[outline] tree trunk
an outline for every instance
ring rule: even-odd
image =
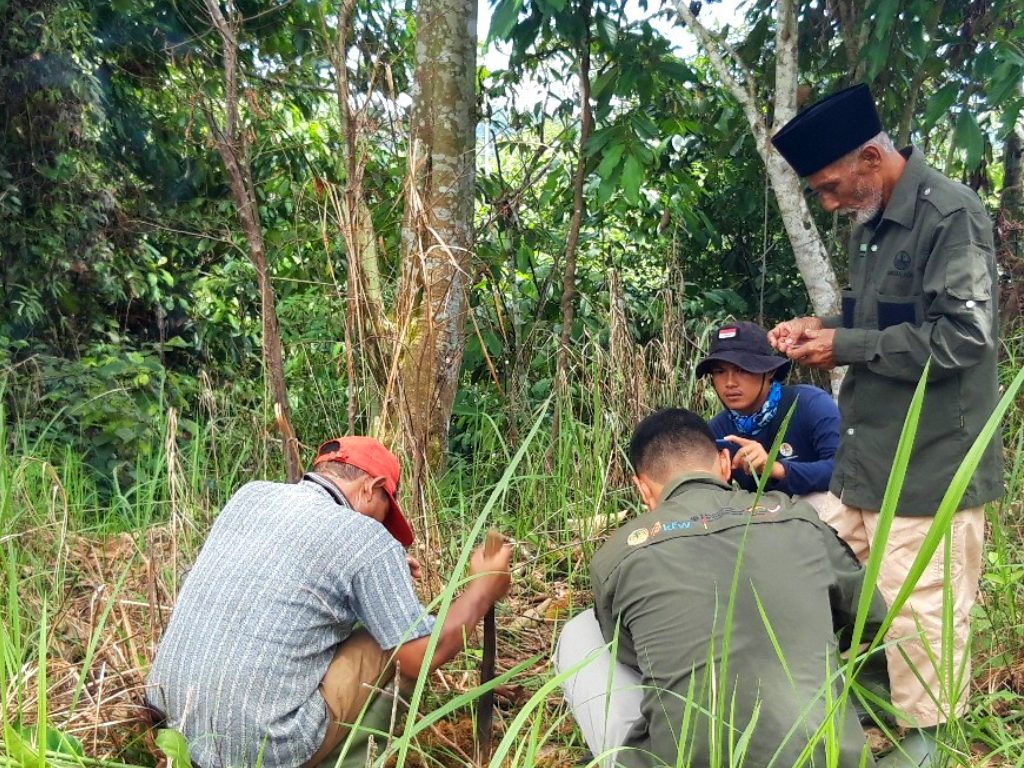
[[[1024,232],[1024,192],[1022,188],[1022,155],[1024,151],[1024,139],[1019,125],[1013,129],[1007,137],[1004,146],[1004,177],[995,229],[996,239],[997,259],[1005,281],[1000,294],[1000,316],[1002,329],[1004,333],[1017,324],[1024,309],[1024,258],[1021,243]]]
[[[573,180],[573,210],[566,242],[561,304],[562,324],[556,366],[556,386],[564,390],[568,384],[568,356],[574,317],[576,258],[579,237],[586,208],[584,185],[587,174],[587,145],[592,129],[591,87],[590,76],[590,50],[591,0],[582,0],[579,13],[584,30],[579,50],[580,127],[577,164]],[[556,407],[553,415],[551,451],[555,450],[559,432],[561,408]]]
[[[240,18],[232,3],[228,0],[226,18],[216,0],[204,0],[210,17],[221,39],[225,83],[224,124],[220,124],[211,108],[206,109],[207,120],[228,175],[249,249],[250,259],[255,267],[261,303],[263,358],[274,402],[275,420],[280,431],[288,481],[297,482],[302,476],[302,467],[298,451],[298,442],[291,424],[283,361],[283,350],[276,311],[276,295],[269,277],[261,222],[250,165],[247,132],[239,123],[237,58],[238,48],[237,32],[240,26]]]
[[[867,41],[869,30],[868,25],[861,23],[861,16],[865,6],[863,0],[826,0],[825,4],[828,11],[836,20],[843,45],[852,82],[859,82],[864,76],[864,65],[860,58],[860,52]]]
[[[408,156],[409,169],[402,236],[403,271],[398,299],[397,321],[400,344],[400,375],[393,376],[404,442],[413,464],[413,494],[423,494],[426,473],[442,466],[447,444],[450,417],[464,350],[468,279],[471,259],[475,161],[475,91],[477,6],[475,0],[422,0],[417,11],[416,72],[412,90],[413,105]]]
[[[322,7],[320,21],[324,37],[328,43],[341,129],[345,142],[339,161],[345,181],[341,195],[330,189],[329,198],[335,220],[345,242],[347,268],[345,306],[346,393],[349,428],[353,432],[360,407],[360,395],[370,392],[379,395],[385,391],[394,329],[386,312],[373,221],[364,190],[363,181],[368,154],[367,140],[361,129],[361,113],[353,114],[348,69],[352,23],[356,5],[355,0],[344,0],[337,18],[333,37],[329,30],[332,21]],[[375,386],[359,386],[368,382]]]
[[[1003,185],[1000,195],[1000,202],[998,219],[1015,222],[1019,225],[1022,218],[1022,200],[1024,200],[1024,190],[1022,190],[1022,146],[1024,142],[1022,138],[1022,130],[1018,125],[1010,133],[1005,140],[1004,149],[1004,170]]]
[[[814,313],[820,316],[835,315],[839,307],[838,285],[828,252],[818,232],[802,192],[802,187],[798,177],[770,143],[771,128],[764,117],[768,112],[758,102],[755,92],[755,78],[735,51],[701,24],[691,11],[687,0],[674,0],[678,15],[691,30],[707,53],[715,71],[742,108],[754,137],[757,149],[765,163],[778,204],[782,220],[793,249],[797,265],[809,294]],[[795,0],[779,0],[777,15],[776,46],[777,53],[774,114],[775,124],[781,126],[796,114],[798,75],[797,67],[798,33]],[[728,62],[739,70],[744,81],[737,80]]]

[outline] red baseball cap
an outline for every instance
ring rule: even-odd
[[[401,468],[398,460],[391,451],[376,439],[364,436],[347,436],[329,440],[321,445],[313,462],[314,467],[329,461],[336,461],[354,466],[375,478],[384,477],[383,487],[390,500],[390,510],[382,524],[406,549],[414,542],[414,532],[404,516],[396,499],[400,478]]]

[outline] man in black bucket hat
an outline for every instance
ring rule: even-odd
[[[778,490],[793,496],[801,496],[825,517],[829,512],[818,509],[825,504],[836,504],[827,494],[839,437],[839,412],[830,396],[817,387],[806,385],[783,385],[792,363],[772,348],[762,327],[752,322],[738,321],[723,325],[713,332],[709,354],[696,367],[697,376],[709,376],[723,408],[708,424],[717,439],[730,446],[734,481],[744,490],[753,491],[757,489],[757,476],[768,473],[765,491]],[[794,402],[796,407],[772,467],[767,466],[768,453]]]
[[[797,318],[777,325],[768,335],[773,346],[795,362],[822,369],[849,365],[840,394],[841,438],[830,489],[843,503],[842,514],[829,521],[862,559],[867,559],[901,430],[917,384],[930,358],[930,376],[914,447],[880,570],[879,587],[890,605],[902,587],[956,469],[982,429],[997,400],[997,349],[996,272],[991,222],[976,193],[927,166],[921,152],[911,147],[897,151],[884,131],[866,84],[842,90],[800,113],[777,133],[772,142],[828,211],[852,214],[856,221],[849,242],[849,287],[842,292],[842,312],[834,316]],[[985,504],[1003,495],[999,438],[990,443],[951,521],[950,575],[953,601],[953,649],[943,645],[945,548],[941,545],[888,632],[887,650],[893,702],[912,731],[882,763],[884,767],[936,765],[935,728],[964,711],[970,678],[969,617],[981,575]]]

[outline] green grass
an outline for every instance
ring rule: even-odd
[[[166,413],[164,444],[136,473],[146,481],[108,493],[75,455],[29,440],[0,413],[0,589],[0,705],[5,715],[0,765],[153,765],[148,745],[127,724],[110,729],[126,736],[114,752],[92,753],[87,724],[102,669],[117,649],[140,676],[153,653],[150,633],[160,624],[144,574],[154,575],[158,603],[175,592],[180,572],[190,562],[218,508],[241,482],[258,476],[278,479],[279,469],[264,462],[276,456],[246,413],[233,415],[225,405],[203,433],[166,441],[176,417]],[[460,585],[468,554],[486,525],[495,524],[518,543],[513,594],[499,609],[499,675],[489,686],[518,685],[525,691],[519,705],[498,712],[505,733],[496,746],[493,765],[564,765],[583,750],[559,696],[559,682],[546,665],[558,626],[547,617],[527,621],[522,614],[549,598],[562,610],[562,619],[588,605],[588,565],[599,539],[578,534],[580,519],[599,527],[620,511],[637,512],[638,504],[627,484],[623,450],[638,404],[625,404],[604,360],[578,371],[586,396],[556,401],[561,427],[557,442],[548,438],[549,414],[516,415],[534,427],[530,437],[510,445],[500,421],[480,413],[470,460],[457,461],[430,489],[442,543],[436,553],[438,573],[449,575],[435,605],[442,614]],[[1024,422],[1011,390],[1003,432],[1008,451],[1006,500],[988,509],[991,528],[981,600],[975,610],[974,671],[977,683],[961,726],[944,735],[950,755],[961,764],[982,764],[964,757],[976,744],[1007,765],[1019,765],[1024,749],[1024,716],[1019,703],[1019,687],[1024,684],[1024,547],[1021,540],[1024,518],[1019,499],[1024,477]],[[410,765],[466,765],[465,757],[437,736],[440,725],[468,726],[480,688],[474,687],[476,656],[469,651],[447,668],[452,691],[420,679],[405,724],[391,740],[381,739],[380,754]],[[91,581],[99,572],[89,561],[101,543],[126,533],[133,538],[122,559],[105,567],[103,585]],[[942,507],[927,548],[943,547],[943,523],[953,511],[974,457],[970,455]],[[740,765],[748,734],[723,728],[718,738],[720,765]],[[848,705],[850,687],[821,692],[836,713]],[[721,725],[727,720],[732,703],[720,697],[707,702]],[[838,734],[828,717],[818,736],[834,755]],[[1019,362],[1014,357],[1002,367],[1007,385],[1020,386]],[[891,513],[902,476],[897,467],[882,511]],[[676,390],[680,398],[700,397],[700,389]],[[878,558],[868,562],[869,579],[877,576]],[[847,680],[859,661],[850,659]],[[516,621],[519,631],[502,631]]]

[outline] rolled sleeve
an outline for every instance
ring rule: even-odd
[[[365,627],[383,649],[390,650],[402,644],[431,633],[435,619],[426,612],[415,593],[407,563],[397,541],[394,546],[377,553],[359,570],[352,582],[353,604],[354,612]]]

